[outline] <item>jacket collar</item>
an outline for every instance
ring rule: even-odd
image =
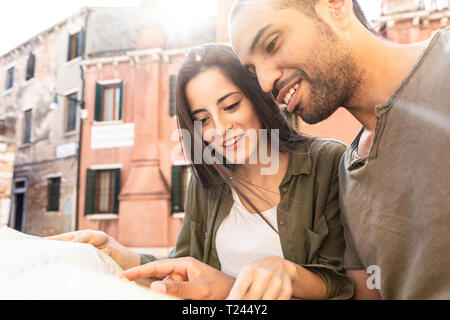
[[[285,178],[289,177],[288,176],[304,174],[306,175],[310,175],[312,170],[311,147],[311,141],[303,144],[297,149],[291,152],[288,167]]]

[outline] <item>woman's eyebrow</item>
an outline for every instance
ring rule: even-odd
[[[230,96],[235,94],[239,94],[241,92],[232,92],[230,93],[229,93],[225,95],[218,99],[216,104],[218,105],[224,100]]]

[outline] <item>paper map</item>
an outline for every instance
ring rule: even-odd
[[[122,268],[110,257],[90,244],[83,244],[52,240],[29,235],[16,231],[5,226],[0,228],[0,299],[141,299],[174,299],[171,297],[157,293],[121,277]]]

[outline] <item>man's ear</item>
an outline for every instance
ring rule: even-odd
[[[339,30],[344,31],[349,28],[353,12],[353,4],[352,0],[319,0],[316,6],[316,10],[319,15],[331,26]]]

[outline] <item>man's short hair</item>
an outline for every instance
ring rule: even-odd
[[[317,17],[317,14],[315,10],[315,6],[319,0],[237,0],[233,5],[232,9],[230,14],[229,21],[231,21],[241,7],[247,3],[251,2],[253,4],[262,3],[260,2],[274,3],[276,4],[276,8],[281,9],[289,7],[296,7],[302,10],[306,14],[313,17]],[[364,13],[361,8],[357,0],[352,0],[353,4],[353,9],[354,13],[357,18],[364,26],[368,30],[375,34],[376,33],[373,29],[369,24]]]

